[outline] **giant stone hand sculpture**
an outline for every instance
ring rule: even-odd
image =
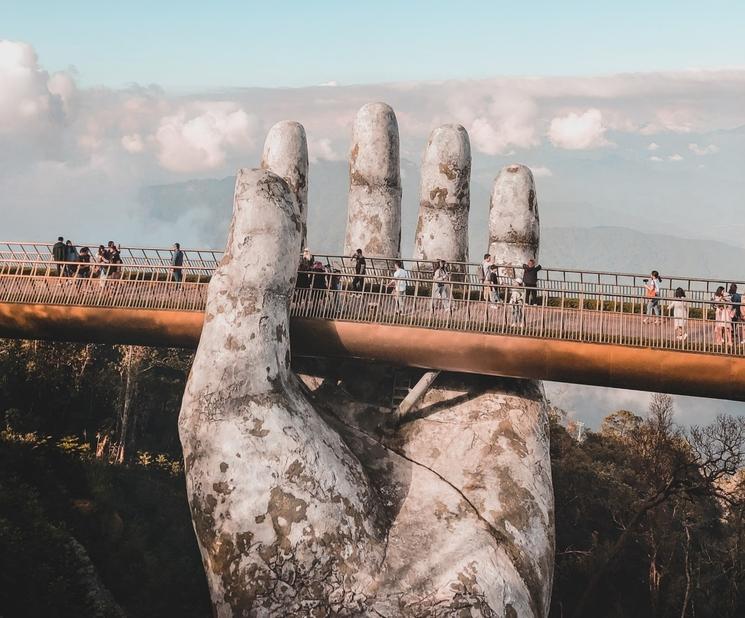
[[[267,171],[242,170],[237,177],[233,219],[226,254],[210,285],[205,326],[184,397],[179,425],[185,458],[188,496],[216,616],[547,616],[553,561],[553,511],[545,401],[536,382],[442,373],[409,418],[399,426],[392,424],[384,393],[390,393],[391,368],[372,366],[363,362],[305,361],[299,380],[290,368],[288,308],[294,280],[301,227],[296,199],[284,180]],[[363,220],[350,215],[348,237],[361,238]],[[369,135],[368,145],[391,136]],[[393,173],[385,164],[378,177]]]

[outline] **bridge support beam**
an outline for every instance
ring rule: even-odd
[[[428,391],[440,373],[440,371],[427,371],[421,378],[399,405],[395,412],[396,422],[400,422],[406,418],[406,416]]]

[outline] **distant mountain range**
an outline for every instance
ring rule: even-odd
[[[718,241],[682,238],[652,219],[591,206],[587,204],[542,202],[539,206],[542,218],[541,259],[543,264],[557,267],[645,273],[654,268],[665,274],[710,277],[720,279],[745,279],[745,249]],[[221,179],[203,179],[174,184],[145,187],[140,194],[140,204],[147,217],[176,223],[188,221],[198,243],[216,248],[224,245],[231,214],[234,177]],[[309,192],[309,245],[315,253],[338,253],[342,247],[346,223],[347,169],[345,162],[320,162],[313,165],[313,174]],[[402,166],[403,202],[402,207],[403,255],[411,254],[418,210],[419,175],[417,166],[404,159]],[[471,182],[470,253],[472,260],[477,261],[487,244],[489,189],[482,181]]]

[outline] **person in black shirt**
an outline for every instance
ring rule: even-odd
[[[357,275],[353,280],[353,291],[362,291],[364,287],[364,276],[366,273],[366,260],[361,249],[357,249],[351,258],[355,269],[355,273]]]
[[[184,259],[184,255],[183,251],[181,251],[179,243],[174,243],[173,248],[173,253],[171,261],[173,275],[173,279],[176,283],[180,283],[183,280],[182,269]]]
[[[63,237],[59,236],[57,241],[54,245],[52,251],[53,259],[56,264],[57,276],[61,276],[64,268],[63,264],[66,260],[66,248]]]
[[[523,276],[522,278],[523,284],[526,290],[526,296],[525,300],[527,304],[533,305],[537,303],[538,272],[542,269],[541,265],[537,265],[533,259],[530,259],[527,264],[523,264]]]
[[[499,302],[499,280],[497,267],[495,264],[491,264],[489,268],[489,272],[487,281],[489,286],[489,298],[491,303],[496,304]]]
[[[65,247],[65,261],[70,264],[65,267],[65,272],[67,276],[71,277],[75,276],[78,268],[77,262],[79,261],[79,255],[77,250],[70,240],[67,240]]]
[[[109,241],[107,249],[107,258],[110,265],[108,268],[108,277],[114,279],[120,277],[121,273],[118,266],[123,263],[121,257],[120,249],[115,245],[114,241]]]
[[[78,259],[81,263],[78,268],[77,275],[78,278],[89,278],[91,275],[91,256],[90,251],[88,247],[82,247],[79,254]]]

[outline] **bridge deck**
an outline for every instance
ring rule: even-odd
[[[634,388],[744,400],[745,352],[739,329],[714,321],[715,313],[709,299],[687,299],[686,340],[676,339],[673,318],[666,315],[649,324],[643,312],[648,300],[625,284],[563,282],[557,277],[539,281],[539,304],[532,306],[484,302],[484,287],[470,275],[454,275],[444,300],[432,299],[432,283],[425,271],[412,272],[407,291],[399,300],[389,292],[390,274],[366,274],[362,291],[352,290],[353,274],[341,274],[336,290],[297,289],[291,303],[293,351],[300,355],[354,357],[439,369]],[[0,336],[5,337],[196,347],[201,332],[210,268],[180,284],[170,280],[167,264],[126,265],[108,279],[49,276],[54,266],[44,259],[0,261]],[[499,289],[504,298],[511,294],[509,285]],[[331,276],[317,274],[327,283]],[[716,336],[717,325],[723,341]]]

